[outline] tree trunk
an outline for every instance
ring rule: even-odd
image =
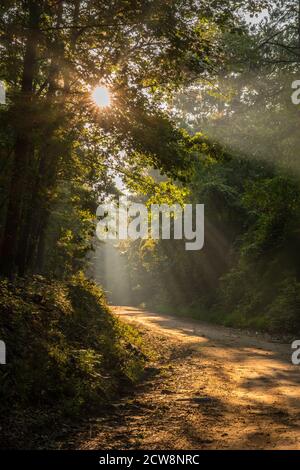
[[[19,234],[21,230],[22,212],[22,208],[26,186],[30,156],[30,152],[32,149],[32,144],[29,133],[29,124],[32,118],[32,109],[33,87],[36,68],[36,63],[38,40],[38,30],[40,14],[40,5],[35,1],[28,1],[28,11],[29,15],[27,40],[26,44],[23,69],[20,99],[22,100],[20,105],[16,107],[16,113],[24,113],[26,110],[26,125],[22,128],[18,125],[16,131],[16,136],[14,148],[14,161],[9,192],[9,196],[6,219],[1,250],[1,259],[2,261],[1,270],[3,274],[12,277],[16,272],[16,257],[18,245]]]
[[[54,133],[60,124],[58,104],[55,101],[55,93],[57,89],[57,81],[59,77],[60,67],[64,53],[64,43],[58,38],[52,48],[52,56],[48,79],[49,89],[46,97],[50,114],[54,114],[56,117],[52,118],[51,122],[44,128],[43,133],[45,137],[45,141],[39,151],[40,159],[38,163],[38,168],[29,189],[29,199],[25,219],[25,226],[19,242],[17,261],[18,271],[21,275],[25,274],[28,269],[32,268],[37,250],[37,242],[39,238],[39,231],[44,224],[41,225],[41,220],[44,220],[43,211],[48,213],[51,196],[49,195],[55,185],[57,165],[57,150],[53,146],[51,141]],[[63,12],[63,2],[60,2],[57,7],[57,18],[56,25],[58,29],[61,25]]]
[[[40,221],[34,229],[30,242],[31,242],[28,255],[32,263],[31,266],[33,272],[44,274],[46,242],[48,224],[51,213],[50,201],[46,204],[42,205],[42,201],[38,200],[37,203],[35,219]],[[51,157],[51,161],[47,164],[47,156],[45,152],[41,156],[39,181],[42,189],[46,184],[51,191],[55,186],[56,177],[58,162],[58,155],[54,153]],[[57,57],[62,66],[61,70],[58,66],[57,72],[62,70],[64,78],[64,92],[67,93],[70,91],[70,83],[72,75],[72,65],[65,60],[64,53],[64,49],[61,44],[57,44]],[[73,23],[74,29],[71,35],[70,44],[71,53],[73,54],[75,50],[77,35],[76,27],[78,22],[80,11],[81,0],[75,0],[73,4]],[[50,80],[49,94],[51,95],[51,90],[55,90],[55,83],[56,75],[54,72]],[[58,13],[57,26],[59,28],[62,18],[63,11],[62,6]]]

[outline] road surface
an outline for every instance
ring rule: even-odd
[[[133,324],[142,332],[145,341],[154,351],[153,364],[148,369],[148,376],[137,389],[134,395],[116,404],[112,415],[91,424],[89,437],[84,439],[78,447],[85,449],[226,449],[300,449],[300,367],[291,365],[291,345],[268,341],[260,335],[250,335],[237,330],[150,312],[129,307],[114,307],[115,314],[123,321]]]

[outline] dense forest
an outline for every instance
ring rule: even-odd
[[[1,447],[33,445],[32,430],[54,425],[64,416],[72,417],[106,403],[140,378],[149,354],[136,330],[119,322],[107,305],[104,290],[113,303],[137,305],[233,326],[294,335],[300,332],[300,204],[299,125],[300,105],[292,104],[293,82],[300,79],[300,2],[296,0],[227,0],[165,0],[2,0],[0,7],[0,79],[6,90],[6,102],[0,106],[0,338],[7,346],[7,364],[0,368],[0,403],[1,425],[10,431],[0,437]],[[202,251],[187,252],[182,240],[139,240],[105,244],[95,238],[97,204],[116,199],[123,193],[146,204],[205,204],[205,245]],[[105,105],[98,102],[93,91],[99,87],[108,95]]]
[[[148,184],[141,189],[129,179],[126,183],[149,205],[155,202],[205,203],[205,248],[198,252],[186,252],[184,241],[158,241],[140,240],[120,245],[114,268],[121,267],[128,296],[118,278],[114,281],[113,272],[102,262],[107,248],[99,245],[96,255],[96,275],[106,286],[114,302],[142,304],[163,312],[173,312],[235,326],[277,332],[298,333],[300,325],[299,269],[300,265],[299,252],[300,193],[299,178],[299,135],[297,128],[299,109],[292,101],[292,85],[298,76],[300,41],[299,17],[300,13],[298,2],[272,2],[268,12],[263,8],[263,20],[237,24],[233,33],[222,36],[222,68],[181,88],[169,103],[173,120],[190,136],[190,150],[196,157],[188,182],[183,184],[175,181],[175,190],[166,179],[160,183],[156,173],[148,173]],[[107,270],[110,275],[107,282]]]

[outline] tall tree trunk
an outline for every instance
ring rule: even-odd
[[[48,203],[42,209],[40,206],[40,221],[34,236],[32,238],[32,244],[30,252],[30,257],[33,263],[32,266],[33,271],[44,274],[45,257],[47,230],[48,224],[51,213],[51,209]],[[71,32],[70,45],[71,56],[74,52],[76,46],[77,34],[76,26],[78,25],[81,3],[81,0],[74,0],[73,5],[73,22],[74,30]],[[53,156],[51,167],[47,166],[45,161],[42,160],[47,156],[44,154],[41,161],[41,171],[40,176],[45,175],[46,166],[49,178],[48,182],[54,187],[55,183],[55,176],[57,171],[58,159],[57,160],[58,155]],[[72,76],[72,64],[67,62],[63,55],[60,57],[64,79],[64,93],[69,94]],[[59,26],[60,19],[59,16],[62,15],[62,9],[58,17],[57,26]],[[61,47],[60,49],[61,53],[63,50]]]
[[[57,89],[57,83],[61,72],[65,71],[65,92],[69,91],[70,82],[69,81],[72,75],[71,68],[65,66],[64,45],[64,40],[60,38],[59,31],[63,17],[63,2],[59,2],[56,9],[57,19],[56,18],[57,36],[55,44],[52,44],[52,53],[51,64],[48,77],[49,89],[47,95],[47,99],[49,107],[56,116],[55,121],[51,123],[44,133],[47,140],[40,150],[40,159],[39,166],[36,178],[32,188],[32,194],[30,202],[28,206],[28,213],[26,217],[26,226],[19,244],[17,262],[20,274],[26,273],[27,268],[34,272],[43,270],[43,265],[46,233],[49,219],[51,212],[51,196],[56,185],[56,178],[58,163],[58,151],[51,141],[55,131],[59,128],[61,119],[61,107],[56,101],[55,93]],[[80,9],[80,0],[74,1],[73,20],[73,25],[77,26]],[[77,35],[76,29],[71,33],[70,46],[72,53],[74,52]]]
[[[55,95],[64,52],[64,44],[58,36],[57,41],[52,46],[51,50],[52,56],[48,79],[49,87],[46,99],[50,115],[54,116],[45,128],[43,132],[45,137],[45,141],[39,151],[39,157],[38,168],[30,189],[30,196],[25,219],[25,225],[18,248],[17,263],[19,274],[23,274],[34,265],[34,260],[37,249],[37,242],[41,225],[41,220],[44,220],[43,211],[48,212],[51,196],[49,196],[55,184],[57,164],[57,150],[53,146],[52,139],[54,133],[60,124],[59,111]],[[59,2],[56,8],[57,19],[56,20],[56,27],[60,28],[62,20],[63,10],[63,2]]]
[[[22,128],[19,124],[16,130],[16,136],[14,148],[14,160],[9,193],[9,198],[2,244],[1,249],[1,270],[3,274],[10,277],[14,275],[16,271],[16,266],[15,266],[19,235],[21,229],[22,211],[22,204],[27,181],[28,167],[30,159],[30,152],[32,149],[32,143],[30,138],[28,125]],[[16,113],[26,111],[26,118],[27,124],[32,118],[32,104],[34,81],[36,70],[36,64],[38,41],[38,31],[40,16],[40,7],[39,3],[33,0],[27,1],[28,9],[28,31],[24,59],[20,99],[20,104],[16,108]]]
[[[34,272],[36,272],[37,265],[39,273],[43,267],[42,259],[40,263],[38,259],[41,254],[41,245],[43,248],[46,244],[40,244],[40,239],[45,237],[47,227],[51,211],[51,206],[53,198],[52,194],[56,187],[56,183],[58,164],[58,160],[59,154],[56,149],[52,150],[51,146],[44,150],[41,156],[38,179],[37,184],[31,205],[32,209],[32,216],[29,220],[31,221],[30,232],[30,237],[27,238],[28,242],[27,247],[27,257],[23,260],[26,262],[26,266]]]

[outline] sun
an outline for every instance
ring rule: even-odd
[[[109,90],[106,87],[102,86],[96,86],[92,92],[92,98],[95,104],[100,108],[109,107],[111,102]]]

